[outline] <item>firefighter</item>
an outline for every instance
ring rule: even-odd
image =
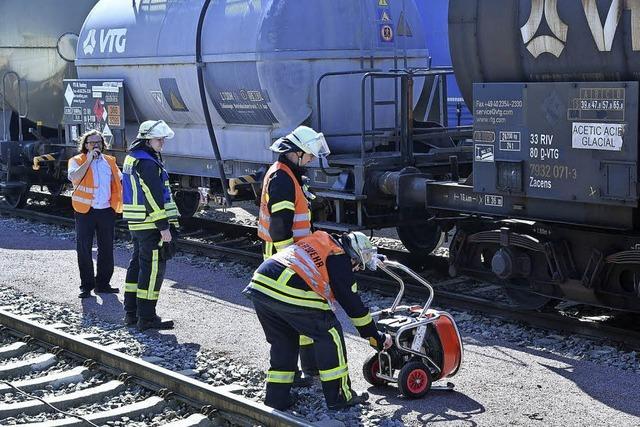
[[[176,233],[178,211],[171,194],[168,174],[163,165],[161,154],[165,139],[173,139],[174,133],[163,120],[151,120],[141,123],[137,137],[123,163],[123,218],[128,221],[128,226],[132,236],[134,249],[127,271],[125,287],[125,324],[129,326],[137,325],[139,330],[154,329],[173,329],[173,321],[160,318],[156,313],[156,306],[164,276],[167,259],[171,257]]]
[[[379,350],[389,348],[392,342],[391,337],[378,331],[369,312],[358,295],[353,271],[367,267],[375,268],[376,250],[364,234],[356,232],[343,235],[339,241],[323,231],[315,231],[311,235],[280,251],[262,263],[243,292],[252,300],[267,340],[271,344],[270,357],[270,368],[267,375],[265,404],[282,411],[291,405],[290,391],[294,380],[299,348],[298,336],[302,334],[313,339],[315,356],[327,407],[336,410],[364,402],[369,398],[367,393],[357,394],[351,388],[348,369],[345,343],[341,326],[334,312],[336,303],[340,304],[362,337],[368,338],[372,346]]]
[[[330,152],[323,134],[305,126],[300,126],[283,138],[280,138],[271,145],[270,149],[279,154],[278,159],[265,174],[260,202],[259,223],[258,235],[263,241],[263,258],[267,258],[311,233],[311,215],[307,189],[303,179],[304,167],[315,158],[327,156]],[[298,371],[296,377],[296,386],[306,386],[311,384],[311,376],[318,375],[313,358],[312,340],[304,336],[300,336],[300,346],[301,368],[306,378]]]

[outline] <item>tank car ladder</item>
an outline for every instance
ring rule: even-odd
[[[28,101],[26,98],[24,112],[23,114],[22,91],[22,84],[23,82],[26,89],[25,91],[28,95],[28,83],[24,80],[14,71],[8,71],[4,73],[2,80],[2,93],[3,97],[2,102],[3,124],[3,140],[7,145],[6,170],[6,175],[4,184],[0,190],[10,190],[11,171],[12,159],[12,144],[10,140],[10,135],[7,134],[6,106],[7,102],[7,77],[14,76],[17,87],[18,113],[18,128],[19,126],[18,142],[22,142],[24,138],[22,128],[22,120],[26,118],[28,114]]]

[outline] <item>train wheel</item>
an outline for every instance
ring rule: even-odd
[[[439,226],[434,222],[428,222],[428,223],[409,225],[400,225],[396,227],[398,235],[403,244],[411,253],[427,255],[437,248],[441,244],[444,234]]]
[[[4,196],[6,206],[7,205],[13,209],[19,209],[23,208],[26,204],[28,199],[29,191],[29,186],[26,190],[18,190],[6,193]]]
[[[376,353],[369,357],[363,366],[363,375],[366,381],[372,385],[377,386],[383,386],[388,384],[389,382],[377,376],[378,371],[379,373],[379,363],[378,354]]]
[[[400,391],[405,397],[414,398],[419,398],[427,394],[431,387],[432,380],[430,372],[427,366],[423,363],[419,361],[411,361],[401,368],[398,379],[398,386]]]
[[[505,288],[505,292],[511,301],[513,305],[522,310],[537,310],[542,308],[551,302],[554,299],[523,290],[509,288]]]
[[[200,206],[200,196],[199,192],[195,191],[188,191],[180,190],[175,193],[175,202],[181,216],[187,218],[193,217],[198,211]]]

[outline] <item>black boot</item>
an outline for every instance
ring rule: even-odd
[[[297,370],[294,377],[293,388],[309,387],[313,385],[313,377],[308,375],[300,370]]]
[[[315,358],[315,351],[312,345],[300,345],[300,366],[305,376],[312,377],[317,377],[319,374]]]
[[[327,404],[328,409],[333,410],[340,410],[345,409],[358,404],[363,404],[367,403],[369,396],[367,392],[364,392],[358,395],[355,391],[351,390],[352,395],[349,401],[341,400],[332,404]]]
[[[144,318],[139,318],[137,322],[137,326],[140,331],[143,331],[149,329],[153,329],[166,330],[174,328],[174,321],[170,319],[163,319],[156,315],[155,317],[146,319]]]
[[[124,324],[127,326],[134,326],[137,324],[138,320],[137,314],[134,312],[126,312],[125,315],[124,320]]]
[[[174,325],[173,320],[160,318],[156,313],[156,307],[157,301],[153,300],[148,300],[137,298],[137,313],[138,319],[137,326],[140,331],[151,329],[173,329]]]

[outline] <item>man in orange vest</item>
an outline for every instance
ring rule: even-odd
[[[122,198],[121,173],[117,166],[115,157],[104,154],[106,146],[102,133],[94,129],[83,134],[79,139],[79,154],[71,158],[68,163],[68,178],[73,183],[72,204],[75,211],[77,255],[81,281],[79,298],[89,298],[93,289],[97,293],[118,293],[120,289],[109,286],[114,268],[113,245],[116,213],[122,213]],[[97,272],[94,277],[92,253],[94,235],[97,235]]]
[[[368,398],[367,393],[358,394],[352,390],[349,377],[345,343],[341,325],[334,313],[336,303],[340,304],[362,337],[369,338],[370,344],[380,350],[389,348],[392,344],[391,337],[378,331],[369,312],[358,295],[353,271],[367,267],[376,268],[376,250],[366,236],[358,231],[346,234],[338,241],[323,231],[318,231],[284,249],[263,262],[258,268],[243,293],[251,299],[267,340],[271,344],[270,367],[267,376],[265,404],[281,411],[291,406],[290,390],[293,384],[297,365],[299,346],[298,335],[304,335],[313,338],[315,357],[327,406],[332,411],[365,402]]]
[[[311,215],[307,191],[303,179],[304,167],[315,158],[327,156],[330,152],[323,134],[305,126],[299,126],[284,138],[280,138],[271,145],[270,149],[279,154],[278,160],[272,165],[265,175],[262,188],[259,221],[258,235],[263,241],[263,257],[266,259],[311,233]],[[312,342],[308,337],[300,336],[301,349],[300,354],[302,371],[308,377],[302,377],[301,373],[297,372],[296,385],[306,386],[311,384],[311,376],[317,375],[313,354]]]

